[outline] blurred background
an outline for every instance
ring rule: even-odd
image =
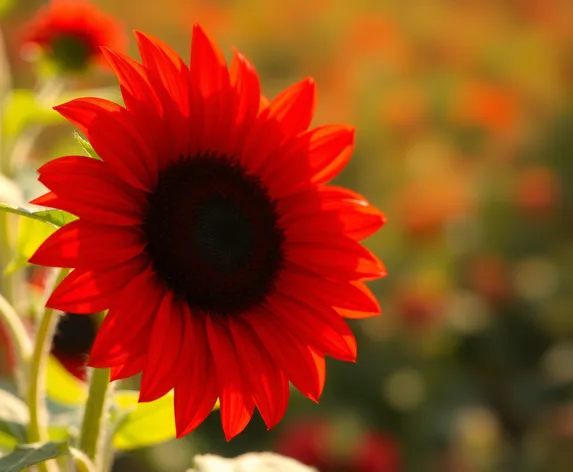
[[[188,438],[119,455],[116,472],[184,471],[195,453],[216,453],[227,457],[254,450],[276,450],[318,467],[321,472],[536,472],[573,471],[573,3],[568,0],[352,0],[173,0],[130,2],[98,0],[93,2],[120,20],[128,33],[135,28],[160,37],[187,59],[192,23],[200,22],[230,58],[233,45],[251,59],[260,74],[264,93],[271,97],[286,86],[307,76],[315,77],[320,98],[314,125],[340,121],[358,127],[355,157],[336,181],[365,195],[388,215],[387,227],[365,242],[386,263],[390,276],[371,285],[383,308],[383,316],[350,323],[359,340],[359,361],[354,365],[329,360],[326,388],[319,406],[294,393],[286,418],[269,433],[256,416],[243,434],[225,443],[217,411]],[[17,0],[0,21],[16,88],[33,88],[36,75],[20,46],[21,30],[43,3],[36,0]],[[32,161],[15,169],[14,177],[28,197],[39,192],[34,186],[36,166],[54,157],[77,151],[70,126],[53,116],[54,123],[43,131],[32,148]],[[120,100],[113,76],[104,70],[96,70],[73,81],[75,89],[98,89]],[[127,51],[138,58],[131,34]]]

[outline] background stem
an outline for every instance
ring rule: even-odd
[[[26,329],[16,311],[8,301],[0,293],[0,318],[2,323],[7,327],[10,334],[10,338],[11,346],[14,350],[16,355],[16,362],[15,373],[17,385],[20,392],[25,396],[26,386],[25,374],[28,367],[28,363],[32,354],[32,342]]]
[[[48,417],[45,400],[46,374],[47,362],[51,347],[54,334],[58,319],[57,313],[52,308],[46,308],[40,322],[36,336],[32,357],[28,381],[28,403],[30,411],[30,419],[28,435],[29,442],[43,442],[49,440],[48,427]],[[55,462],[50,461],[39,464],[38,468],[40,472],[53,472],[57,470],[57,466]],[[60,270],[55,285],[57,286],[68,273],[68,270]]]
[[[104,449],[109,443],[106,439],[106,430],[105,426],[108,421],[108,417],[109,394],[111,390],[110,383],[110,373],[109,369],[94,369],[91,377],[88,398],[86,405],[81,429],[80,442],[79,447],[95,464],[96,470],[100,469],[106,455]]]

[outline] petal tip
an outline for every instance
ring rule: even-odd
[[[199,22],[195,22],[193,25],[192,30],[193,35],[195,35],[197,33],[206,36],[205,30],[204,29]]]

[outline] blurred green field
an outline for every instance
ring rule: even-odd
[[[573,470],[573,3],[567,0],[438,0],[430,2],[407,0],[295,0],[271,2],[260,0],[173,0],[130,2],[100,0],[93,2],[122,21],[127,31],[140,30],[160,37],[184,57],[188,57],[192,24],[201,22],[230,58],[233,45],[251,59],[261,76],[264,94],[270,97],[289,84],[311,75],[317,80],[319,102],[314,125],[340,121],[357,127],[355,158],[335,181],[362,193],[388,216],[388,225],[365,243],[385,262],[390,276],[372,284],[383,308],[383,316],[350,324],[360,344],[356,365],[329,360],[326,388],[318,406],[294,392],[285,420],[269,433],[258,416],[238,438],[225,442],[217,412],[185,440],[170,442],[119,456],[116,472],[183,472],[194,454],[207,452],[230,456],[249,451],[276,449],[303,458],[316,449],[339,464],[349,463],[367,436],[385,438],[371,446],[372,463],[337,468],[351,472],[568,472]],[[18,33],[42,2],[19,0],[0,21],[17,88],[33,87],[32,65],[21,56]],[[15,176],[29,196],[38,192],[32,181],[37,165],[71,151],[71,127],[61,121],[43,132],[32,151],[33,161],[21,166]],[[96,71],[72,83],[72,89],[104,89],[120,99],[112,76],[104,71]],[[137,57],[135,42],[131,34],[128,51]],[[321,437],[313,450],[314,433]],[[323,428],[318,435],[309,424]]]

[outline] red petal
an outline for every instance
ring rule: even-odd
[[[63,354],[59,352],[52,347],[51,353],[68,372],[83,382],[87,382],[87,375],[86,362],[87,356],[81,354],[77,355],[69,355]]]
[[[285,135],[295,135],[307,129],[311,122],[313,117],[316,103],[316,89],[314,80],[309,78],[291,86],[282,92],[273,99],[269,106],[270,113],[268,119],[271,120],[278,120]]]
[[[129,112],[119,105],[111,104],[104,100],[88,98],[79,98],[56,107],[56,110],[73,122],[85,133],[98,155],[106,162],[115,173],[128,183],[136,188],[148,191],[154,187],[156,181],[157,167],[155,161],[159,150],[152,148],[148,139],[150,132],[142,132],[142,123],[138,122]]]
[[[126,107],[131,112],[130,117],[147,143],[148,147],[154,151],[155,158],[148,162],[151,173],[157,172],[156,161],[164,163],[171,157],[166,150],[170,149],[169,138],[169,131],[164,120],[163,106],[157,95],[155,90],[148,77],[147,71],[142,65],[125,55],[103,48],[102,52],[114,70],[119,81],[122,94]]]
[[[146,105],[158,115],[162,113],[162,106],[147,76],[147,73],[144,67],[126,55],[111,50],[103,46],[102,52],[118,78],[124,101],[127,109],[142,112],[145,108],[141,105]]]
[[[290,145],[284,148],[281,153],[274,159],[268,161],[274,163],[264,170],[264,178],[273,182],[271,190],[275,198],[284,197],[293,193],[307,185],[309,181],[315,184],[325,182],[339,173],[348,162],[352,154],[354,146],[354,129],[350,127],[341,125],[329,125],[313,129],[293,139]]]
[[[109,367],[126,361],[127,357],[147,353],[152,324],[164,293],[163,288],[155,278],[155,274],[151,268],[147,267],[144,271],[126,283],[125,287],[114,299],[110,309],[98,331],[97,337],[91,350],[89,365],[93,367]],[[143,352],[134,352],[135,348]]]
[[[260,169],[267,164],[270,158],[277,149],[281,149],[285,140],[285,136],[278,121],[268,120],[269,108],[262,111],[245,135],[245,141],[243,150],[240,154],[241,159],[244,164],[253,174],[260,175]]]
[[[190,103],[189,70],[178,55],[166,44],[157,38],[135,31],[136,37],[143,63],[148,73],[148,77],[162,104],[164,114],[163,118],[167,121],[171,139],[167,139],[163,142],[168,148],[162,151],[171,158],[178,158],[189,151],[189,131]]]
[[[319,275],[333,280],[342,281],[379,278],[386,275],[386,271],[382,263],[375,255],[355,241],[338,238],[332,241],[324,240],[322,244],[327,246],[295,244],[285,244],[286,257],[288,261],[305,268]]]
[[[75,220],[60,229],[48,237],[28,261],[33,264],[56,267],[74,268],[78,267],[86,269],[114,265],[129,260],[142,252],[145,246],[141,229],[130,227],[106,226],[94,224],[80,220]]]
[[[336,313],[332,307],[316,302],[302,301],[296,298],[296,294],[285,295],[278,293],[268,300],[269,310],[287,326],[292,330],[293,334],[301,336],[318,351],[340,360],[354,362],[356,359],[357,349],[354,335],[343,319]]]
[[[331,306],[364,312],[376,314],[380,312],[379,304],[374,296],[362,282],[347,282],[341,283],[331,281],[323,277],[316,276],[309,271],[303,268],[287,264],[280,279],[276,283],[277,290],[289,294],[296,294],[304,300],[309,300],[318,299]]]
[[[183,318],[184,314],[180,302],[174,299],[172,292],[167,292],[157,312],[150,338],[146,364],[143,370],[139,400],[141,402],[153,401],[163,396],[174,387],[177,371],[176,367],[181,351],[184,340]]]
[[[284,157],[286,153],[285,148],[290,149],[297,141],[293,136],[306,129],[311,121],[314,108],[314,82],[310,79],[294,85],[280,94],[269,104],[268,108],[262,107],[256,120],[246,138],[241,158],[250,171],[256,174],[263,175],[268,182],[267,175],[263,170],[268,167],[276,167],[271,164],[275,161],[283,163],[284,167],[293,166],[293,162]],[[305,162],[296,162],[297,174],[306,172],[304,183],[309,183],[308,167]],[[275,182],[270,189],[274,192]],[[264,103],[263,96],[260,103]]]
[[[123,379],[134,376],[142,371],[145,361],[145,357],[143,356],[133,357],[135,356],[131,356],[126,359],[125,363],[117,366],[111,366],[110,381],[113,381]]]
[[[323,391],[326,379],[326,365],[324,356],[313,349],[309,348],[316,370],[318,374],[319,384],[319,388],[318,395],[320,396]]]
[[[335,307],[335,309],[340,316],[344,318],[351,319],[364,319],[379,316],[382,312],[365,312],[354,310]]]
[[[254,403],[248,385],[243,379],[241,366],[238,361],[237,356],[228,328],[219,321],[208,315],[207,320],[207,331],[213,357],[215,362],[220,392],[220,409],[223,428],[227,441],[237,435],[246,427],[252,416],[254,408]]]
[[[178,367],[179,374],[176,379],[175,392],[175,413],[177,436],[179,438],[187,434],[203,422],[212,410],[218,395],[217,377],[214,373],[214,365],[207,341],[207,335],[204,318],[200,315],[191,314],[186,306],[184,306],[184,315],[187,319],[185,324],[184,343]]]
[[[89,129],[94,119],[100,114],[102,110],[106,110],[110,112],[120,112],[122,107],[118,104],[102,98],[90,97],[85,97],[76,99],[54,107],[54,109],[66,119],[80,130],[84,135],[89,136]]]
[[[134,259],[128,263],[115,267],[96,270],[75,269],[57,286],[45,306],[66,312],[87,314],[102,311],[108,308],[120,289],[132,278],[143,270],[146,263],[144,259]]]
[[[263,95],[261,95],[260,100],[259,112],[260,114],[262,110],[267,109],[270,105],[270,100],[266,97]]]
[[[232,128],[234,118],[232,113],[228,111],[232,103],[231,98],[230,77],[223,54],[199,25],[194,25],[191,53],[190,68],[191,80],[203,99],[204,109],[203,151],[218,151],[224,153],[228,148],[227,144],[229,135]]]
[[[371,206],[365,207],[347,206],[346,208],[342,208],[338,211],[331,211],[309,215],[285,225],[287,239],[293,242],[304,242],[321,241],[325,238],[330,239],[342,234],[355,240],[360,241],[370,236],[378,231],[384,224],[386,220],[383,214]]]
[[[328,181],[337,175],[346,165],[350,159],[354,149],[355,129],[341,126],[329,126],[315,129],[311,137],[312,146],[309,155],[310,164],[313,171],[313,175],[312,179],[313,183],[322,183]]]
[[[231,129],[229,138],[230,152],[231,155],[241,155],[246,139],[247,130],[254,122],[257,116],[261,95],[259,78],[252,64],[241,54],[235,51],[230,70],[231,85],[235,94],[234,115],[235,122]]]
[[[335,187],[320,186],[282,198],[278,202],[277,211],[281,215],[280,224],[286,228],[287,235],[298,240],[321,237],[333,238],[332,233],[341,233],[356,240],[361,240],[373,234],[385,224],[386,218],[384,214],[370,204],[362,197],[354,194],[357,198],[348,198],[352,193]]]
[[[145,199],[144,195],[129,187],[116,177],[108,168],[105,163],[85,156],[66,156],[51,161],[41,167],[38,171],[40,175],[39,180],[57,195],[57,207],[92,222],[116,225],[134,225],[141,224]]]
[[[53,192],[49,192],[42,195],[30,201],[31,204],[53,208],[60,208],[61,204],[65,205],[65,201],[64,201]]]
[[[265,348],[250,327],[239,319],[232,319],[228,322],[238,357],[246,376],[246,380],[252,389],[255,403],[269,429],[273,428],[283,417],[288,403],[288,381],[283,373],[272,360]]]
[[[177,53],[168,45],[156,37],[136,31],[135,33],[137,42],[142,58],[143,64],[149,73],[149,77],[154,86],[161,85],[161,89],[167,92],[173,100],[183,115],[187,116],[189,103],[188,98],[189,90],[187,84],[189,70]]]
[[[317,366],[308,346],[304,344],[280,323],[276,322],[273,316],[265,310],[262,309],[244,316],[245,321],[251,326],[269,353],[293,385],[306,396],[314,401],[318,402],[321,390],[320,379],[321,373],[317,371]]]

